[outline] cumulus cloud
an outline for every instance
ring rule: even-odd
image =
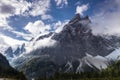
[[[81,15],[83,15],[84,12],[88,10],[88,4],[87,4],[80,6],[78,5],[76,8],[76,14],[79,13]]]
[[[3,15],[5,15],[1,13],[4,13],[14,15],[22,15],[28,10],[31,5],[31,4],[24,0],[18,0],[20,1],[14,0],[1,0],[0,3],[0,7],[1,5],[0,10],[1,10],[0,13]]]
[[[49,9],[50,7],[50,0],[34,0],[31,2],[26,1],[28,0],[0,0],[0,31],[4,33],[0,33],[0,34],[4,34],[5,36],[5,33],[11,32],[13,34],[17,36],[15,37],[23,37],[25,39],[29,40],[32,36],[32,35],[17,31],[11,26],[9,26],[8,22],[9,24],[9,22],[8,18],[15,15],[25,16],[29,17],[27,16],[40,16],[41,18],[41,19],[45,20],[49,19],[52,20],[52,16],[48,14],[47,15],[47,11],[51,10]],[[34,23],[36,24],[29,23],[28,27],[30,25],[36,26],[41,25],[39,26],[44,26],[46,27],[50,25],[43,25],[45,24],[41,21],[42,22],[38,21],[36,22]],[[43,28],[41,28],[42,30],[37,30],[36,33],[34,31],[30,30],[31,28],[27,30],[29,31],[36,34],[40,31],[41,31],[42,33]],[[5,39],[7,39],[6,37]],[[36,30],[36,27],[35,28]]]
[[[68,5],[68,0],[55,0],[56,4],[56,6],[59,6],[57,7],[62,8],[64,6]]]
[[[35,23],[30,22],[26,25],[24,29],[28,31],[34,36],[36,36],[40,34],[40,33],[44,33],[49,31],[50,27],[50,25],[45,25],[43,21],[39,20],[37,21],[33,22]]]
[[[93,33],[96,34],[110,34],[108,35],[115,34],[120,34],[120,0],[114,0],[114,2],[111,0],[108,1],[110,2],[106,2],[106,5],[101,5],[101,9],[100,12],[96,13],[95,15],[91,17],[92,21],[93,24],[91,26],[93,30]]]
[[[12,42],[17,42],[13,44],[17,44],[21,43],[21,40],[18,39],[17,41],[17,38],[21,38],[26,40],[30,40],[31,38],[32,37],[40,33],[47,32],[47,31],[50,27],[49,25],[45,25],[44,22],[40,21],[39,20],[33,23],[31,22],[28,23],[28,25],[26,25],[25,30],[27,30],[32,34],[29,34],[17,31],[11,26],[9,25],[9,21],[8,19],[9,17],[17,15],[22,16],[27,16],[25,17],[32,16],[37,16],[41,17],[42,20],[46,20],[48,19],[52,20],[53,19],[52,16],[47,13],[49,10],[50,12],[50,1],[52,0],[33,0],[32,2],[28,2],[28,0],[0,0],[0,34],[5,41],[6,42],[10,44],[11,45],[14,43]],[[15,39],[10,36],[13,36],[14,34],[16,39]],[[9,36],[6,34],[11,33]]]
[[[57,33],[61,32],[65,24],[66,24],[70,21],[69,20],[65,20],[64,22],[59,21],[53,24],[53,27],[56,33]]]
[[[43,19],[48,19],[46,18],[51,19],[50,15],[48,15],[47,12],[50,10],[50,1],[52,0],[34,0],[31,2],[27,2],[27,0],[0,0],[0,15],[4,17],[5,18],[10,18],[8,17],[16,15],[27,16],[44,16],[44,15],[47,17],[43,17]],[[47,16],[45,15],[47,14]]]
[[[30,15],[35,16],[47,14],[45,13],[51,9],[49,9],[50,7],[50,0],[36,0],[32,2],[31,5],[31,10],[29,12]]]
[[[58,43],[54,40],[50,38],[53,36],[49,36],[51,37],[46,38],[36,41],[32,41],[27,44],[26,45],[26,49],[28,53],[33,50],[39,48],[47,47],[54,46],[56,45],[54,44]]]

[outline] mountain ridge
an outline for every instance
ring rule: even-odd
[[[16,66],[17,69],[24,72],[27,76],[29,78],[36,78],[39,76],[46,75],[46,72],[48,76],[53,75],[56,71],[65,72],[73,72],[77,73],[89,71],[93,70],[100,71],[101,69],[105,69],[109,65],[109,61],[108,60],[105,56],[106,56],[116,49],[116,48],[120,46],[116,46],[116,44],[119,44],[120,39],[115,38],[109,39],[103,37],[98,35],[93,35],[90,26],[88,25],[92,23],[91,22],[88,17],[82,18],[81,18],[79,14],[75,14],[77,15],[64,26],[62,31],[58,33],[52,33],[52,36],[49,36],[49,32],[47,37],[46,35],[41,37],[39,36],[38,38],[40,39],[35,39],[38,41],[49,38],[51,38],[51,40],[55,40],[56,41],[55,45],[51,46],[44,47],[38,48],[34,50],[27,54],[25,54],[14,61],[15,64],[19,63]],[[35,70],[38,68],[39,68],[39,70]],[[50,66],[52,67],[47,67]],[[48,71],[50,70],[51,72]],[[43,72],[45,73],[40,73]],[[99,65],[98,63],[99,61]],[[46,65],[43,65],[44,64]]]

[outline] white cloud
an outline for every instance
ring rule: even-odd
[[[24,38],[24,39],[29,41],[32,37],[32,35],[30,34],[28,34],[21,32],[13,30],[11,32],[17,36],[15,37],[20,37]]]
[[[67,24],[69,20],[65,20],[64,22],[59,21],[53,24],[55,32],[57,33],[61,32],[63,28],[65,25],[66,24]]]
[[[13,28],[7,24],[0,24],[0,35],[6,35],[10,34],[11,36],[9,36],[10,38],[12,36],[15,35],[14,38],[16,38],[20,37],[26,40],[30,40],[32,36],[29,34],[17,31]]]
[[[33,36],[37,36],[38,34],[47,32],[50,28],[50,25],[45,25],[43,21],[39,20],[37,21],[33,22],[35,23],[30,22],[26,25],[24,29],[29,31]]]
[[[54,46],[57,42],[56,41],[51,39],[51,38],[53,35],[50,36],[50,37],[46,38],[36,41],[37,38],[38,40],[39,36],[49,34],[49,33],[50,32],[45,30],[49,30],[52,28],[49,26],[53,26],[53,28],[57,34],[58,33],[61,32],[65,24],[66,24],[70,21],[66,20],[63,22],[59,21],[50,25],[45,25],[42,21],[38,20],[40,21],[34,21],[36,22],[32,23],[31,22],[26,25],[24,29],[29,31],[30,32],[32,33],[30,34],[34,34],[34,38],[31,42],[27,44],[26,48],[28,52],[34,49],[44,47]],[[41,35],[40,33],[41,31]]]
[[[102,8],[101,6],[102,9],[99,13],[98,15],[98,13],[91,17],[92,21],[93,24],[91,26],[94,34],[110,34],[108,35],[115,34],[120,34],[120,0],[116,0],[113,2],[112,0],[110,1],[105,6],[104,4]],[[113,10],[114,11],[109,11],[109,10]]]
[[[0,37],[0,53],[2,53],[2,55],[9,46],[7,43],[5,43],[4,39]]]
[[[81,3],[82,2],[78,1],[74,4],[77,5],[81,5]]]
[[[58,43],[54,40],[50,38],[53,36],[49,36],[51,37],[46,38],[36,41],[37,40],[33,41],[32,41],[26,44],[26,48],[27,52],[29,52],[35,49],[45,47],[55,46],[56,43]]]
[[[31,5],[31,9],[33,9],[29,11],[29,14],[33,16],[43,15],[47,13],[46,12],[50,10],[49,7],[50,9],[50,0],[35,0]]]
[[[13,29],[12,27],[8,25],[8,21],[4,18],[0,18],[0,31],[2,27],[2,29],[14,30]]]
[[[50,15],[44,14],[46,15],[42,15],[41,18],[43,20],[49,20],[47,19],[53,20],[53,17]]]
[[[41,17],[43,20],[50,19],[51,21],[52,17],[52,16],[48,14],[47,15],[47,11],[51,10],[49,9],[50,7],[50,0],[33,0],[33,2],[27,2],[27,0],[0,0],[0,32],[1,30],[0,34],[7,36],[6,35],[5,33],[11,32],[12,33],[15,35],[17,36],[15,37],[21,37],[27,40],[29,40],[32,36],[31,34],[27,34],[22,32],[16,31],[15,31],[14,27],[13,29],[11,25],[10,27],[8,23],[10,22],[9,21],[8,18],[11,16],[17,15],[24,16],[41,16]],[[38,21],[36,23],[35,21],[35,25],[34,23],[33,26],[38,26],[38,25],[42,26],[49,27],[49,25],[46,25],[41,21],[42,22]],[[39,30],[37,30],[36,27],[34,28],[38,31],[33,33],[38,33],[40,31],[42,32],[44,29],[45,28],[42,28]],[[9,38],[8,37],[4,37],[4,39],[9,39],[10,41],[11,43],[12,39],[14,42],[14,38],[13,40],[9,35]],[[32,23],[29,23],[29,25],[32,24]],[[29,31],[31,31],[30,28]],[[39,29],[39,26],[38,28]]]
[[[68,0],[55,0],[56,4],[59,8],[63,8],[61,7],[68,5]]]
[[[56,41],[51,39],[51,37],[47,38],[46,38],[39,41],[35,43],[37,45],[35,46],[37,49],[38,45],[40,47],[44,47],[49,46],[47,47],[52,46],[56,43]]]
[[[11,15],[12,17],[12,13],[13,15],[15,11],[13,6],[2,1],[4,1],[8,1],[6,0],[1,1],[3,0],[0,0],[0,27],[1,27],[5,29],[12,29],[8,24],[7,17],[8,19]]]
[[[0,16],[1,14],[0,20],[2,18],[6,19],[4,18],[10,18],[8,17],[16,15],[29,16],[44,16],[45,15],[46,16],[47,13],[50,9],[50,1],[52,0],[33,0],[33,2],[27,2],[27,0],[0,0]],[[46,18],[47,20],[47,18],[50,19],[51,18],[49,14],[49,17],[47,14],[47,17],[45,17],[42,19]]]
[[[29,8],[31,5],[31,3],[26,2],[28,1],[22,0],[18,0],[20,1],[14,0],[1,0],[0,3],[0,7],[1,5],[0,10],[1,15],[5,16],[6,14],[10,16],[6,16],[8,17],[14,15],[21,15],[25,14],[26,11],[30,9]]]
[[[84,4],[86,5],[78,6],[76,8],[76,13],[80,13],[78,14],[83,15],[83,11],[84,12],[88,10],[88,4]]]
[[[4,35],[1,35],[0,33],[0,37],[4,40],[5,43],[11,46],[16,45],[16,44],[21,45],[23,43],[25,43],[25,41],[21,41],[16,39],[14,39],[8,36]]]
[[[20,1],[14,0],[0,0],[0,27],[3,27],[1,29],[15,30],[10,26],[7,24],[9,23],[8,19],[10,16],[19,15],[23,15],[25,12],[26,11],[28,10],[28,6],[30,6],[30,4],[24,0],[18,0]]]

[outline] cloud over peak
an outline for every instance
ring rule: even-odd
[[[35,23],[30,22],[26,25],[24,29],[30,32],[33,36],[33,37],[39,35],[40,33],[44,33],[49,31],[50,29],[50,25],[45,25],[43,21],[39,20],[37,21],[33,22]]]
[[[81,15],[83,15],[84,12],[88,10],[88,4],[84,4],[81,6],[78,5],[76,8],[76,14],[79,13]]]

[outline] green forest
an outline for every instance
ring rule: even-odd
[[[12,79],[12,80],[14,79],[15,80],[17,79],[17,80],[26,80],[26,78],[25,75],[22,72],[19,72],[16,70],[13,67],[10,66],[9,62],[7,61],[7,59],[5,58],[5,56],[2,55],[0,52],[0,78],[8,78],[8,79]],[[4,80],[2,79],[2,80]],[[1,79],[0,79],[1,80]]]
[[[0,68],[1,69],[0,72],[0,78],[5,78],[19,80],[28,80],[26,78],[22,72],[19,72],[15,70],[12,68],[7,68],[3,70]]]

